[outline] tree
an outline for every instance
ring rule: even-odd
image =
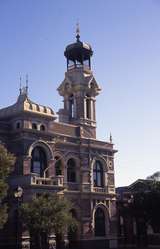
[[[155,233],[156,232],[160,232],[160,218],[159,214],[160,206],[160,182],[155,181],[151,181],[147,183],[146,184],[146,190],[134,193],[133,197],[133,201],[129,206],[129,211],[132,216],[138,220],[142,220],[144,221],[146,225],[151,225]]]
[[[146,178],[147,180],[151,180],[160,181],[160,171],[159,171],[155,172],[155,173],[151,175]]]
[[[61,197],[56,194],[52,195],[44,194],[37,197],[34,197],[31,201],[27,203],[23,203],[21,207],[21,214],[22,218],[28,229],[30,233],[31,239],[31,244],[35,244],[35,248],[47,249],[49,244],[48,241],[48,235],[54,232],[56,235],[56,245],[58,249],[62,237],[66,231],[66,228],[69,227],[73,229],[76,227],[76,221],[74,220],[70,211],[72,207],[71,203],[63,197]],[[35,241],[36,239],[36,243],[34,243]]]
[[[7,214],[7,205],[4,200],[5,196],[6,198],[8,188],[7,179],[7,178],[11,172],[13,168],[13,166],[15,162],[15,157],[10,153],[7,150],[1,143],[0,146],[0,227],[1,229],[7,220],[8,215]]]

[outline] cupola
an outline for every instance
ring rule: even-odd
[[[83,42],[80,41],[80,32],[79,27],[77,24],[76,35],[76,42],[68,45],[65,50],[64,54],[67,60],[67,70],[69,70],[75,68],[83,67],[87,69],[91,69],[91,59],[90,59],[93,54],[93,52],[90,44]]]

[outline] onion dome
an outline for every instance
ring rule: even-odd
[[[79,26],[77,26],[76,33],[76,42],[68,45],[65,50],[64,54],[67,59],[67,69],[75,68],[80,67],[84,67],[82,66],[88,67],[89,70],[91,68],[90,59],[90,58],[93,54],[93,52],[90,44],[83,42],[80,41],[80,35]]]

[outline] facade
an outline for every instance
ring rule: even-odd
[[[112,248],[116,247],[116,199],[114,177],[114,156],[115,150],[111,139],[107,142],[96,140],[96,97],[100,92],[100,88],[91,70],[91,57],[93,53],[91,46],[87,43],[81,42],[80,39],[79,30],[77,30],[76,42],[67,46],[64,54],[67,61],[67,70],[63,81],[58,88],[59,94],[63,97],[64,107],[58,111],[58,115],[49,107],[43,106],[35,103],[29,99],[27,86],[21,89],[17,101],[14,105],[4,108],[0,110],[0,140],[8,149],[8,150],[16,155],[17,159],[14,171],[9,181],[10,186],[11,210],[7,231],[7,241],[13,244],[16,237],[19,240],[23,248],[29,247],[29,236],[22,229],[17,233],[15,226],[15,203],[13,195],[13,190],[19,186],[23,189],[23,202],[30,200],[33,196],[44,192],[51,193],[55,192],[68,198],[74,204],[74,214],[79,222],[79,227],[75,239],[81,248],[101,248],[105,247]]]

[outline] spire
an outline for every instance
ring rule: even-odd
[[[80,40],[80,31],[79,22],[77,22],[76,27],[76,37],[78,43]]]

